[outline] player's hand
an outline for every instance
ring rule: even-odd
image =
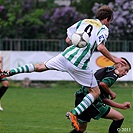
[[[118,57],[114,58],[114,61],[117,65],[117,63],[121,63],[123,65],[127,64],[127,63],[124,59],[120,58],[116,58]]]
[[[123,105],[122,109],[125,109],[123,110],[130,108],[131,108],[131,106],[130,102],[127,102],[123,103]]]
[[[116,97],[116,93],[112,91],[110,94],[111,100],[115,99]]]

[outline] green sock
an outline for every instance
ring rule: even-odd
[[[14,75],[20,73],[29,73],[34,71],[35,69],[33,64],[26,64],[28,65],[21,66],[10,70],[10,75]]]
[[[90,94],[90,93],[86,95],[83,99],[81,103],[72,110],[70,111],[75,115],[79,115],[83,112],[94,102],[94,98],[92,94]]]

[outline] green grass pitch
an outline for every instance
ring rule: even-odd
[[[27,88],[21,87],[18,83],[12,84],[2,99],[2,105],[4,109],[4,111],[0,113],[0,133],[69,133],[72,129],[72,128],[69,121],[65,117],[66,112],[70,110],[74,107],[74,92],[80,88],[81,87],[74,82],[54,82],[49,85],[48,84],[43,87],[39,88]],[[124,86],[124,84],[121,84],[117,85],[117,84],[112,87],[112,89],[117,93],[117,97],[115,101],[121,102],[122,103],[126,101],[131,101],[133,106],[133,100],[132,85]],[[99,119],[101,120],[92,120],[88,125],[88,127],[85,133],[106,133],[108,132],[108,128],[111,122],[111,120]],[[133,114],[133,108],[131,108],[127,110],[118,110],[124,115],[125,119],[124,122],[121,128],[121,132],[127,133],[133,133]]]

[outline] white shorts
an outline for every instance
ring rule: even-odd
[[[55,70],[69,73],[74,80],[80,84],[84,86],[92,88],[98,86],[97,82],[93,73],[89,68],[86,70],[81,69],[77,67],[74,65],[63,56],[60,54],[58,54],[58,55],[54,57],[45,63],[46,67],[50,70]]]

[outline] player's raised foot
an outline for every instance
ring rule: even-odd
[[[70,121],[73,127],[78,131],[79,131],[79,125],[77,119],[77,117],[73,114],[71,112],[67,112],[66,115],[66,116]]]

